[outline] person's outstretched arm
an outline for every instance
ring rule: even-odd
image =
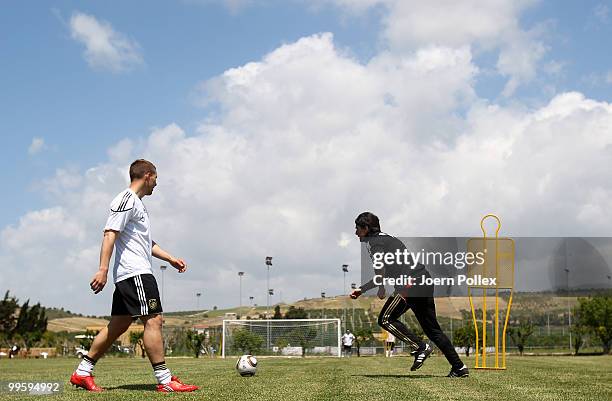
[[[174,257],[166,251],[161,248],[154,240],[153,242],[152,251],[152,255],[157,258],[165,261],[169,263],[181,273],[186,272],[187,268],[186,262],[183,259]]]

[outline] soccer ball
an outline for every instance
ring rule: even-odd
[[[255,375],[257,366],[257,361],[255,357],[251,355],[242,355],[238,360],[236,364],[236,368],[238,372],[241,376],[251,376]]]

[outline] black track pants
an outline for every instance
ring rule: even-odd
[[[434,297],[421,297],[405,298],[400,295],[396,294],[388,298],[379,315],[378,324],[383,328],[396,336],[407,344],[414,350],[422,349],[424,345],[423,341],[413,332],[409,328],[399,321],[399,317],[411,308],[427,337],[441,350],[453,368],[458,369],[462,367],[463,363],[454,348],[451,342],[441,329],[436,316]]]

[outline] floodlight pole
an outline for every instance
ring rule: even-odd
[[[197,294],[196,292],[197,304],[197,309],[195,310],[199,310],[199,302],[201,295],[202,294],[198,292]]]
[[[344,264],[342,265],[343,277],[343,296],[346,295],[347,290],[346,289],[346,274],[348,271],[348,264]],[[346,300],[343,299],[343,304],[342,302],[343,308],[343,315],[345,328],[345,330],[347,326],[346,311]]]
[[[162,265],[160,266],[161,274],[161,286],[162,290],[161,299],[161,304],[165,307],[166,305],[164,304],[165,300],[164,293],[164,273],[167,267],[166,265]]]
[[[568,319],[568,324],[570,355],[572,352],[572,343],[571,322],[571,311],[569,293],[569,273],[570,271],[567,267],[563,270],[566,272],[567,293],[567,297]]]
[[[266,315],[266,319],[267,321],[269,316],[270,299],[271,291],[269,283],[269,276],[270,268],[272,265],[272,261],[273,257],[269,256],[268,255],[265,259],[265,263],[267,268],[267,295],[266,293],[267,301]],[[267,323],[267,348],[269,351],[270,347],[270,327],[269,320]]]
[[[567,237],[564,242],[565,258],[565,266],[564,270],[566,274],[566,281],[567,297],[568,317],[568,321],[569,343],[570,356],[572,352],[572,343],[571,322],[571,313],[570,302],[569,295],[570,297],[569,284],[569,276],[570,270],[568,267],[568,251],[567,247],[568,243]]]
[[[269,282],[269,276],[270,268],[272,265],[272,258],[274,258],[270,256],[266,256],[265,262],[267,269],[267,285],[266,289],[267,293],[267,300],[266,317],[267,319],[269,313],[270,301],[270,296],[269,291],[270,287]]]
[[[240,295],[239,308],[242,308],[242,277],[243,277],[245,273],[241,271],[239,272],[238,273],[240,285],[240,289],[239,291]]]
[[[354,314],[355,312],[355,302],[351,302],[352,306],[352,313],[353,325],[355,320]],[[357,286],[356,283],[351,283],[351,289],[354,290],[358,287]]]
[[[325,310],[324,301],[322,303],[322,318],[326,318]],[[321,291],[321,296],[322,300],[324,300],[326,297],[326,293],[323,291]]]

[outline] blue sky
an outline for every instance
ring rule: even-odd
[[[2,111],[2,180],[10,190],[3,197],[4,206],[0,212],[0,225],[14,224],[22,213],[46,205],[44,197],[36,190],[39,181],[51,175],[57,167],[74,166],[82,169],[105,159],[107,147],[126,137],[144,137],[150,128],[176,122],[187,128],[193,128],[208,115],[205,110],[196,106],[191,95],[197,84],[226,70],[260,58],[278,46],[318,32],[333,32],[335,41],[365,62],[383,45],[379,36],[381,8],[357,15],[328,4],[317,9],[305,7],[303,2],[274,1],[233,10],[219,2],[178,1],[160,2],[91,2],[61,1],[45,2],[23,1],[6,3],[0,18],[0,86],[0,107]],[[547,77],[558,91],[577,90],[594,99],[610,101],[612,84],[601,80],[612,68],[612,57],[606,41],[612,34],[612,7],[608,1],[555,1],[539,3],[527,9],[520,20],[528,29],[544,23],[546,30],[547,58],[563,65],[559,76]],[[82,58],[82,45],[71,39],[68,22],[73,12],[82,12],[111,23],[114,28],[139,42],[145,63],[123,74],[92,70]],[[498,99],[505,80],[497,76],[480,77],[476,90],[485,98]],[[515,97],[543,101],[541,85],[521,89]],[[43,138],[47,147],[38,154],[29,156],[27,150],[35,136]],[[495,52],[486,52],[479,56],[483,66],[495,64]]]
[[[85,284],[95,268],[106,204],[122,189],[125,167],[134,157],[151,157],[161,166],[159,194],[148,201],[161,241],[207,270],[197,273],[186,294],[210,286],[220,305],[234,305],[223,280],[241,270],[259,286],[265,277],[244,267],[269,252],[280,260],[273,288],[281,288],[286,299],[340,292],[337,286],[319,287],[338,278],[324,266],[358,262],[351,226],[354,213],[368,208],[384,215],[390,230],[401,236],[432,235],[469,235],[481,215],[494,209],[507,216],[505,225],[516,235],[612,235],[605,216],[612,205],[611,154],[612,58],[608,43],[612,33],[612,3],[600,1],[505,1],[426,2],[389,0],[186,0],[182,1],[6,2],[0,15],[0,83],[1,177],[5,185],[0,212],[0,259],[39,280],[50,257]],[[114,35],[112,52],[85,52],[104,27]],[[62,299],[62,291],[39,294],[45,303],[85,310],[80,303]],[[363,177],[357,175],[365,164],[381,182],[364,191]],[[300,254],[322,239],[330,243],[319,255]],[[304,272],[299,290],[289,291],[290,273]],[[89,311],[105,314],[108,302],[99,296]],[[226,238],[241,238],[241,251],[225,249]],[[170,310],[179,309],[185,295],[177,289]],[[75,299],[88,292],[87,288],[74,287]],[[288,251],[300,243],[299,256]],[[214,233],[202,229],[207,223],[216,228]],[[475,149],[489,155],[474,159]],[[352,267],[350,281],[360,279]],[[20,297],[32,296],[24,286]],[[163,210],[177,215],[168,220]]]
[[[192,95],[197,84],[230,68],[258,59],[278,46],[318,32],[333,31],[337,41],[362,58],[370,57],[377,45],[377,18],[367,15],[345,21],[336,13],[310,11],[298,4],[281,2],[234,11],[220,3],[176,2],[65,2],[15,2],[5,7],[0,17],[1,94],[2,128],[5,145],[2,149],[2,179],[11,189],[4,197],[5,206],[0,214],[0,225],[13,224],[22,213],[47,204],[36,190],[37,183],[59,167],[74,166],[85,168],[106,158],[106,148],[126,137],[136,138],[145,136],[150,128],[176,122],[189,128],[206,118],[206,112],[195,104]],[[71,39],[68,23],[73,12],[82,12],[111,23],[115,29],[136,40],[142,48],[144,63],[130,72],[117,74],[91,69],[83,59],[83,46]],[[48,148],[33,157],[27,151],[34,137],[43,137]]]

